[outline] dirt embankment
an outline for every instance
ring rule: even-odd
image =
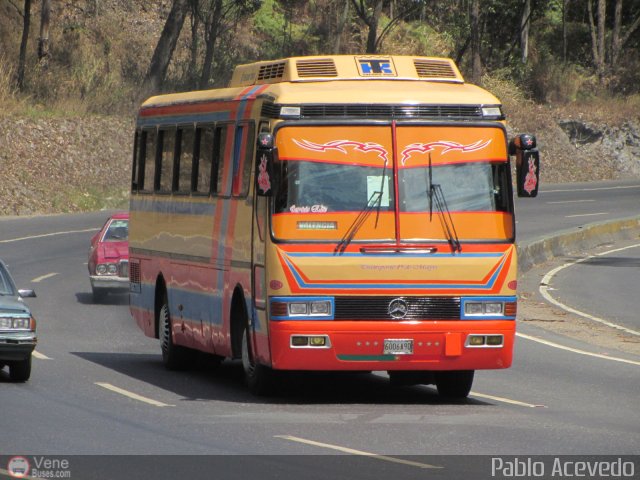
[[[110,117],[89,117],[85,118],[42,118],[38,119],[20,118],[0,118],[0,215],[23,215],[81,211],[121,205],[126,196],[130,178],[130,164],[133,134],[133,119]]]

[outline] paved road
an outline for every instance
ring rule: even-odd
[[[250,455],[227,463],[229,479],[247,472],[283,472],[283,478],[303,475],[310,478],[424,478],[426,466],[437,463],[445,469],[429,470],[429,478],[473,466],[469,463],[424,455],[635,454],[640,443],[640,415],[637,409],[637,386],[640,379],[640,363],[617,362],[564,350],[534,340],[549,334],[527,326],[517,340],[515,365],[509,370],[479,372],[470,399],[454,403],[441,400],[431,387],[391,388],[384,375],[320,375],[291,379],[284,396],[265,400],[251,397],[242,384],[241,366],[228,362],[213,372],[205,362],[192,372],[166,372],[160,362],[158,343],[143,336],[130,318],[125,297],[114,297],[108,304],[92,305],[85,259],[91,235],[103,224],[104,213],[0,221],[0,254],[10,264],[21,287],[35,287],[39,297],[29,302],[39,320],[40,343],[32,377],[27,384],[9,384],[7,373],[0,373],[0,403],[7,414],[0,415],[0,454],[95,455]],[[518,204],[520,240],[534,239],[560,228],[578,227],[574,215],[594,214],[603,209],[598,202],[577,202],[586,192],[580,189],[572,197],[566,192],[541,192],[539,199]],[[620,215],[631,214],[638,201],[639,185],[604,185],[608,190],[595,190],[587,195],[610,197],[615,192]],[[155,461],[156,478],[174,478],[160,456],[139,461],[147,468]],[[207,463],[201,460],[182,459],[179,463],[185,474]],[[575,350],[589,350],[589,346],[563,339]],[[392,459],[363,457],[357,454],[386,454]],[[409,456],[420,465],[394,461]],[[616,216],[613,211],[599,216],[601,221]],[[547,220],[534,220],[530,216],[545,215]],[[473,478],[486,478],[476,470]],[[355,455],[334,457],[338,452]],[[311,455],[298,458],[282,455]]]

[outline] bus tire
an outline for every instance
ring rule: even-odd
[[[187,348],[175,345],[172,338],[172,330],[168,302],[165,300],[159,312],[159,337],[162,354],[163,363],[168,370],[183,370],[187,368],[193,357],[194,352]]]
[[[244,372],[245,381],[249,390],[253,395],[260,396],[267,396],[273,393],[275,389],[275,373],[271,368],[256,362],[252,357],[250,346],[249,330],[245,325],[242,335],[242,344],[241,355]]]
[[[23,382],[27,381],[30,377],[31,374],[32,358],[30,354],[28,357],[22,360],[10,362],[9,365],[9,369],[10,379],[15,382]]]
[[[465,398],[468,396],[471,389],[474,377],[474,370],[461,370],[459,371],[440,371],[436,373],[436,384],[439,395],[448,398]]]

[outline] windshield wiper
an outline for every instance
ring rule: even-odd
[[[368,200],[366,205],[360,212],[345,234],[335,248],[334,253],[342,254],[351,242],[375,207],[376,211],[376,217],[375,228],[377,228],[384,189],[385,182],[387,174],[387,162],[385,161],[383,169],[380,187],[379,191],[374,191]]]
[[[345,234],[336,246],[334,250],[334,254],[342,254],[348,246],[373,210],[375,208],[379,211],[382,198],[382,191],[374,191],[368,200],[366,205],[360,212]]]
[[[454,252],[462,252],[461,244],[458,237],[452,217],[447,205],[446,200],[441,187],[439,184],[431,184],[430,195],[432,195],[437,209],[439,211],[442,225],[449,243]]]
[[[448,241],[451,247],[454,252],[462,252],[461,244],[458,237],[453,220],[440,184],[434,184],[432,180],[432,171],[431,154],[429,154],[428,177],[427,183],[429,187],[427,191],[429,208],[429,218],[432,222],[433,204],[434,201],[439,212],[442,225]]]

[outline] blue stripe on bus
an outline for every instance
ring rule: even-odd
[[[466,284],[462,283],[458,284],[420,283],[400,284],[395,284],[391,283],[379,284],[364,283],[354,284],[328,283],[306,283],[295,267],[286,257],[285,261],[300,288],[307,289],[325,289],[348,290],[368,289],[369,290],[417,290],[457,290],[461,289],[468,290],[485,290],[492,289],[505,263],[504,259],[498,268],[485,284]]]

